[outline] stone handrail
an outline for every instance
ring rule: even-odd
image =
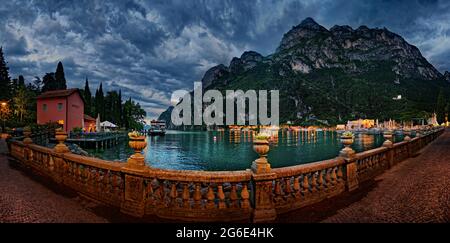
[[[345,153],[333,159],[300,165],[271,169],[266,159],[260,159],[255,168],[239,171],[224,171],[212,172],[157,169],[146,166],[131,166],[130,162],[115,162],[73,154],[64,149],[64,143],[58,144],[59,148],[52,149],[23,141],[9,141],[11,155],[22,165],[43,176],[50,178],[58,184],[71,189],[83,196],[109,206],[120,208],[123,213],[138,217],[149,215],[156,215],[163,218],[192,221],[251,221],[256,222],[272,220],[280,214],[306,206],[337,195],[347,190],[351,191],[356,189],[360,183],[370,180],[395,164],[413,155],[444,132],[444,129],[435,129],[418,137],[393,144],[385,143],[382,147],[359,153]],[[265,170],[257,170],[258,166]]]
[[[389,149],[385,147],[377,148],[359,153],[355,157],[355,161],[357,169],[357,178],[358,182],[361,182],[372,179],[374,177],[382,173],[385,169],[389,168],[388,153]]]
[[[273,169],[272,172],[277,175],[273,180],[273,187],[272,194],[274,205],[278,213],[282,213],[323,200],[323,199],[337,195],[345,190],[344,175],[346,161],[342,158],[338,158],[324,161],[300,165]]]

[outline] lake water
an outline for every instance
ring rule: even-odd
[[[196,132],[168,131],[165,136],[147,137],[147,146],[144,151],[146,162],[152,167],[169,169],[214,171],[225,170],[240,170],[250,168],[252,161],[258,157],[252,148],[252,135],[248,132],[235,133],[225,132]],[[285,132],[279,132],[278,140],[272,142],[268,158],[273,168],[295,165],[335,158],[343,147],[339,140],[339,135],[335,132],[329,131],[307,132]],[[127,142],[105,150],[87,150],[92,154],[103,159],[125,161],[134,152],[129,147]],[[383,135],[355,134],[355,142],[352,147],[358,152],[381,146],[384,140]],[[403,137],[395,136],[395,142],[401,141]]]

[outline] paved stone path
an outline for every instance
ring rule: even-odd
[[[448,130],[430,145],[422,150],[420,156],[403,161],[375,179],[379,181],[376,187],[369,192],[365,197],[343,209],[338,210],[336,214],[324,220],[324,222],[450,222],[450,131]]]
[[[0,141],[0,223],[9,222],[72,222],[76,223],[89,222],[108,222],[107,220],[91,212],[87,207],[83,207],[77,197],[69,197],[58,193],[50,189],[41,183],[34,181],[29,175],[24,175],[22,171],[12,168],[5,154],[6,150],[6,144],[2,138]]]

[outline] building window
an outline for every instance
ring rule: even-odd
[[[43,104],[43,111],[47,111],[47,104]]]
[[[63,108],[63,104],[62,103],[58,103],[57,106],[58,111],[61,111]]]

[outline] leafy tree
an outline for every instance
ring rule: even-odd
[[[441,124],[444,122],[445,122],[445,115],[446,103],[445,99],[444,90],[441,88],[438,95],[437,100],[436,112],[437,120],[438,123]]]
[[[63,66],[61,62],[59,62],[57,66],[56,72],[55,74],[55,78],[57,90],[63,89],[67,89],[66,81],[65,77],[64,70]]]
[[[146,112],[141,108],[139,103],[136,103],[129,98],[124,104],[123,109],[124,122],[124,126],[128,129],[141,130],[143,127],[144,121],[145,115],[146,117]]]
[[[56,90],[58,89],[57,86],[55,78],[55,74],[53,73],[46,73],[42,79],[43,86],[42,88],[42,92],[48,92],[46,91]]]
[[[92,115],[92,105],[91,103],[92,97],[89,86],[89,82],[87,78],[86,77],[84,92],[85,107],[84,109],[86,114],[91,115]]]
[[[17,89],[17,90],[13,98],[14,111],[14,115],[18,117],[20,122],[24,121],[23,120],[23,117],[28,113],[28,109],[27,108],[29,101],[29,93],[26,88],[24,84]]]
[[[31,83],[32,87],[32,88],[38,95],[41,91],[41,90],[43,83],[41,79],[37,76],[35,76],[35,80],[34,78],[32,85]]]
[[[9,69],[6,64],[6,61],[3,54],[3,50],[1,46],[0,48],[0,98],[1,100],[8,99],[10,98],[11,92],[10,88],[11,86],[11,82],[8,71]]]
[[[19,75],[18,80],[18,86],[21,87],[25,87],[25,81],[23,76],[21,75]]]

